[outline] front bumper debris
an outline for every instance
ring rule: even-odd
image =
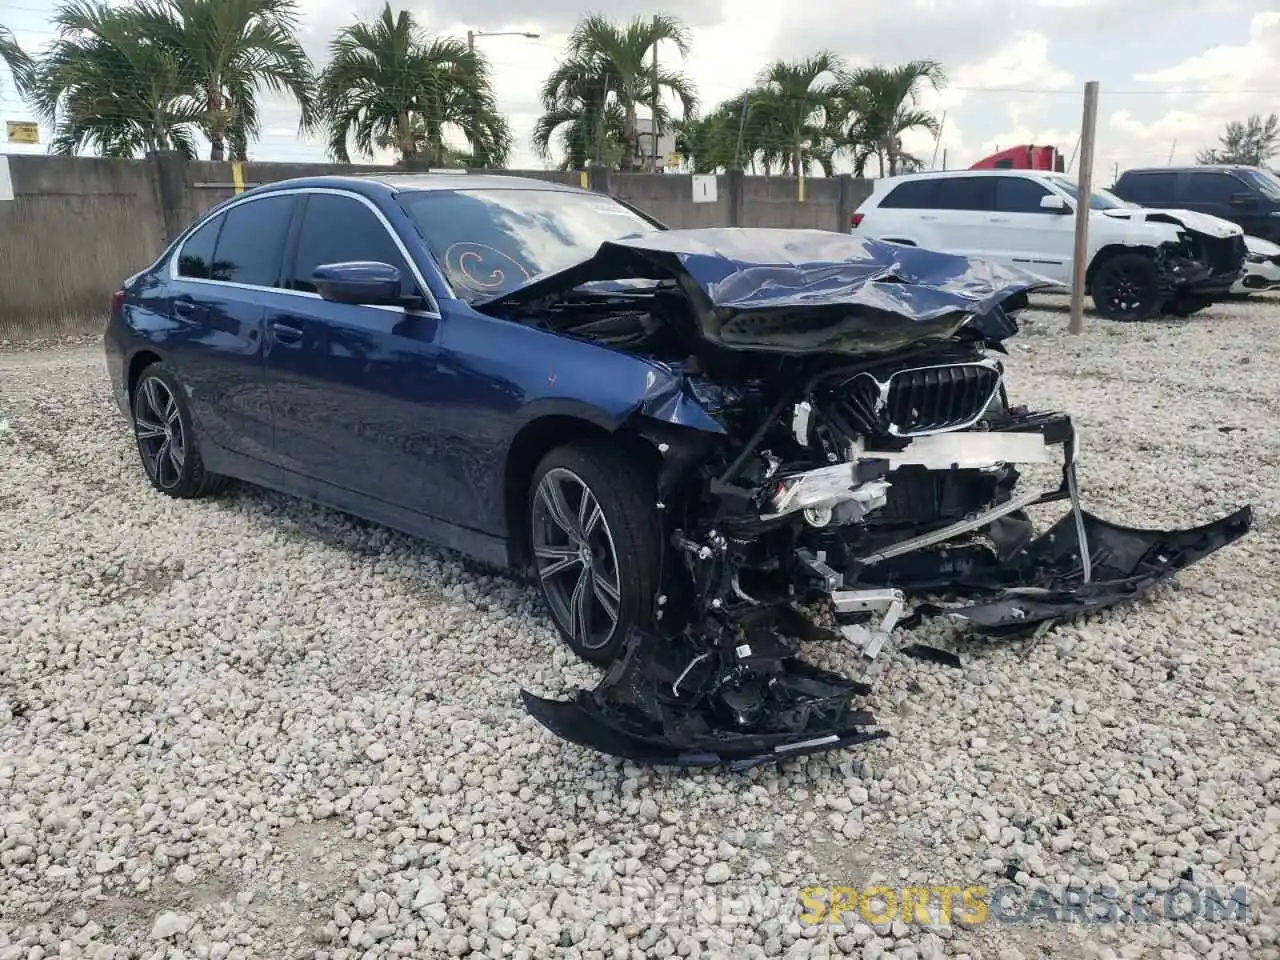
[[[1049,530],[1023,548],[1012,566],[1000,562],[994,553],[985,549],[964,560],[952,554],[947,563],[966,567],[963,586],[973,593],[990,593],[991,599],[965,606],[948,608],[916,607],[916,613],[953,617],[976,632],[993,636],[1020,636],[1048,623],[1095,612],[1139,599],[1174,575],[1244,536],[1253,526],[1253,509],[1247,506],[1210,523],[1185,530],[1153,530],[1124,527],[1075,508]],[[924,563],[917,568],[930,580],[931,574]],[[915,592],[904,582],[901,588],[910,595]]]
[[[729,650],[714,630],[664,637],[633,631],[620,658],[593,691],[579,690],[572,701],[549,700],[521,690],[524,707],[538,722],[563,739],[631,762],[689,767],[724,765],[736,771],[805,755],[848,747],[888,736],[874,729],[875,717],[855,706],[854,699],[870,692],[866,685],[797,660],[793,645],[769,629],[751,630],[748,640]]]
[[[526,710],[541,724],[564,740],[637,763],[690,767],[724,765],[737,771],[790,758],[848,747],[888,736],[855,701],[871,692],[866,684],[811,666],[795,656],[802,642],[840,643],[860,651],[864,662],[875,659],[895,628],[908,627],[926,616],[948,616],[977,634],[1009,638],[1042,630],[1052,623],[1139,599],[1179,572],[1244,536],[1253,526],[1253,511],[1247,506],[1203,526],[1182,530],[1143,530],[1110,523],[1082,510],[1077,491],[1074,428],[1068,416],[1019,408],[990,422],[988,431],[942,435],[891,451],[858,450],[856,461],[779,483],[770,508],[777,512],[828,510],[832,496],[857,496],[845,508],[883,501],[883,470],[914,465],[963,482],[963,471],[1005,469],[1016,463],[1051,463],[1061,454],[1062,480],[1056,489],[1014,495],[1011,483],[994,505],[950,523],[933,522],[910,537],[892,536],[833,566],[823,552],[795,550],[812,595],[825,596],[840,632],[817,626],[788,601],[760,602],[737,590],[743,604],[727,605],[705,589],[691,626],[661,637],[633,631],[621,656],[596,688],[560,702],[520,691]],[[725,551],[685,542],[686,549],[716,574],[694,578],[705,586],[737,577]],[[1070,511],[1041,536],[1035,538],[1026,507],[1065,500]],[[916,644],[903,653],[952,666],[959,665],[954,654]],[[906,616],[906,599],[963,598],[968,605],[950,607],[922,601]]]
[[[1048,492],[1017,495],[977,515],[859,558],[843,580],[896,588],[908,597],[943,596],[982,597],[980,602],[958,607],[916,606],[914,620],[925,614],[945,613],[979,634],[1016,636],[1047,623],[1099,611],[1145,596],[1158,584],[1244,536],[1252,527],[1253,511],[1247,506],[1203,526],[1182,530],[1154,530],[1123,527],[1084,511],[1077,494],[1075,430],[1068,416],[1017,411],[995,430],[1041,433],[1046,446],[1061,446],[1063,462],[1061,484]],[[1071,509],[1052,527],[1034,540],[1026,507],[1066,499]],[[987,542],[957,542],[962,535],[978,535]]]

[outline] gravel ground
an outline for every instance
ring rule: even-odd
[[[596,682],[596,672],[566,656],[530,590],[395,533],[257,490],[237,488],[214,502],[174,503],[147,488],[124,424],[109,398],[98,344],[0,350],[0,960],[76,957],[320,958],[479,956],[548,957],[1025,957],[1280,958],[1273,901],[1280,892],[1280,668],[1277,530],[1280,466],[1280,299],[1218,306],[1188,322],[1125,326],[1092,319],[1087,337],[1067,337],[1061,300],[1029,316],[1009,364],[1014,399],[1073,412],[1083,433],[1082,493],[1090,507],[1124,523],[1191,526],[1251,501],[1259,516],[1256,531],[1141,604],[1054,630],[1033,644],[961,646],[963,670],[887,655],[873,667],[873,708],[892,738],[865,748],[740,775],[643,770],[565,745],[531,722],[516,699],[520,685],[553,694]],[[1245,918],[1133,924],[973,921],[865,924],[854,911],[837,923],[802,924],[798,888],[883,885],[1075,887],[1164,890],[1185,881],[1227,893],[1247,889]],[[935,623],[896,638],[948,644],[947,627]],[[820,658],[853,669],[854,656],[829,649]]]

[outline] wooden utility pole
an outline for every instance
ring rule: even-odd
[[[652,48],[652,117],[651,126],[652,136],[649,168],[651,172],[657,172],[658,165],[659,123],[658,42],[657,38],[658,30],[658,17],[656,13],[653,19],[654,35],[654,40]]]
[[[1083,331],[1083,310],[1088,243],[1088,228],[1091,204],[1094,153],[1099,85],[1098,81],[1088,81],[1085,86],[1081,135],[1079,145],[1079,158],[1073,262],[1069,330],[1074,335]]]

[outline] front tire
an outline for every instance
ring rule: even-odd
[[[1180,297],[1176,297],[1164,307],[1164,313],[1177,317],[1188,317],[1210,306],[1214,301],[1212,297],[1188,295]]]
[[[163,362],[154,362],[142,370],[131,392],[131,408],[136,445],[149,481],[154,488],[165,495],[181,499],[191,499],[212,495],[225,486],[226,478],[205,470],[196,438],[193,417],[176,373]]]
[[[1155,316],[1162,306],[1161,284],[1157,266],[1151,257],[1140,253],[1122,253],[1108,259],[1096,268],[1090,283],[1089,291],[1096,311],[1106,319],[1124,322],[1142,321]]]
[[[651,478],[608,439],[573,442],[548,452],[534,472],[528,496],[528,537],[536,580],[554,622],[566,644],[582,659],[601,666],[611,664],[618,656],[631,627],[650,627],[658,584],[661,534]]]

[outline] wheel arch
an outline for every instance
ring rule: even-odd
[[[142,348],[135,352],[130,358],[126,369],[125,382],[127,392],[126,396],[131,402],[134,394],[134,389],[143,370],[154,363],[161,362],[162,358],[152,350],[147,348]]]
[[[1091,284],[1098,268],[1107,262],[1120,255],[1131,254],[1146,255],[1154,261],[1158,252],[1154,246],[1138,244],[1111,243],[1102,247],[1096,252],[1086,268],[1085,283],[1087,290]]]
[[[656,469],[661,463],[661,456],[651,442],[634,429],[630,421],[614,424],[588,410],[549,412],[526,422],[516,434],[508,448],[503,471],[503,498],[509,562],[515,571],[525,571],[532,561],[525,535],[527,524],[529,486],[539,462],[555,447],[581,440],[611,438],[622,448],[637,457],[640,464]]]

